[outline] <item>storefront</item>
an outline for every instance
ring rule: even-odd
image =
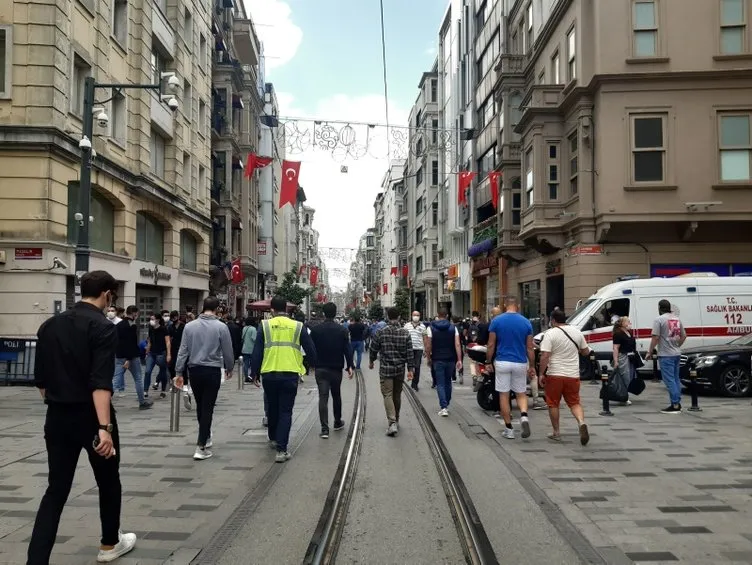
[[[488,256],[476,257],[472,262],[472,310],[480,313],[482,317],[487,318],[491,309],[498,304],[500,287],[499,282],[499,262],[494,253]]]
[[[440,280],[441,290],[438,297],[438,302],[439,308],[444,308],[452,315],[452,310],[453,294],[458,287],[459,279],[459,265],[455,264],[449,265],[440,272]]]

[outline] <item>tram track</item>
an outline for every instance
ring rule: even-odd
[[[346,523],[349,503],[355,482],[359,457],[363,442],[366,419],[366,389],[363,374],[358,372],[356,384],[357,388],[351,424],[341,458],[316,528],[303,561],[303,565],[330,565],[335,563],[343,530]],[[415,392],[408,386],[404,393],[412,407],[425,438],[440,479],[467,565],[498,565],[498,560],[467,489],[445,444]]]

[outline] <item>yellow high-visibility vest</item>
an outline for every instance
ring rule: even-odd
[[[271,372],[288,372],[298,374],[305,374],[301,343],[301,333],[303,329],[303,324],[284,316],[278,316],[271,319],[262,321],[262,327],[264,343],[263,359],[260,371],[262,375]]]

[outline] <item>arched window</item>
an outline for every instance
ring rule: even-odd
[[[164,227],[158,220],[142,212],[137,212],[137,219],[136,250],[136,258],[140,260],[155,263],[161,265],[164,263]]]
[[[100,194],[92,186],[90,205],[90,216],[94,219],[89,225],[89,244],[92,249],[107,252],[114,253],[114,206],[107,198]],[[79,185],[78,181],[68,182],[68,242],[76,244],[80,223],[75,219],[75,215],[79,210]]]
[[[197,240],[187,231],[183,229],[180,233],[180,268],[195,271],[197,268]]]

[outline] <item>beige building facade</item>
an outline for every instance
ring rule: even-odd
[[[509,12],[505,51],[497,68],[497,97],[508,118],[499,124],[503,179],[500,252],[504,260],[507,289],[522,296],[526,315],[533,316],[560,306],[570,309],[600,287],[626,276],[670,276],[691,271],[733,275],[752,271],[748,249],[752,238],[752,36],[747,24],[752,3],[747,0],[724,2],[717,0],[638,0],[607,4],[580,0],[547,0],[543,2],[516,1]]]
[[[94,121],[90,231],[91,255],[90,270],[106,269],[120,281],[119,305],[137,304],[145,315],[154,310],[196,307],[207,293],[211,222],[210,211],[210,134],[212,30],[208,3],[195,1],[170,2],[74,0],[63,5],[4,2],[0,8],[0,40],[4,41],[0,95],[0,317],[0,336],[31,336],[47,317],[72,303],[74,291],[74,250],[79,224],[77,211],[84,80],[91,75],[100,83],[154,84],[168,79],[162,73],[174,72],[181,86],[174,92],[180,108],[173,112],[154,90],[97,88],[97,114],[106,113],[109,119],[104,128]]]

